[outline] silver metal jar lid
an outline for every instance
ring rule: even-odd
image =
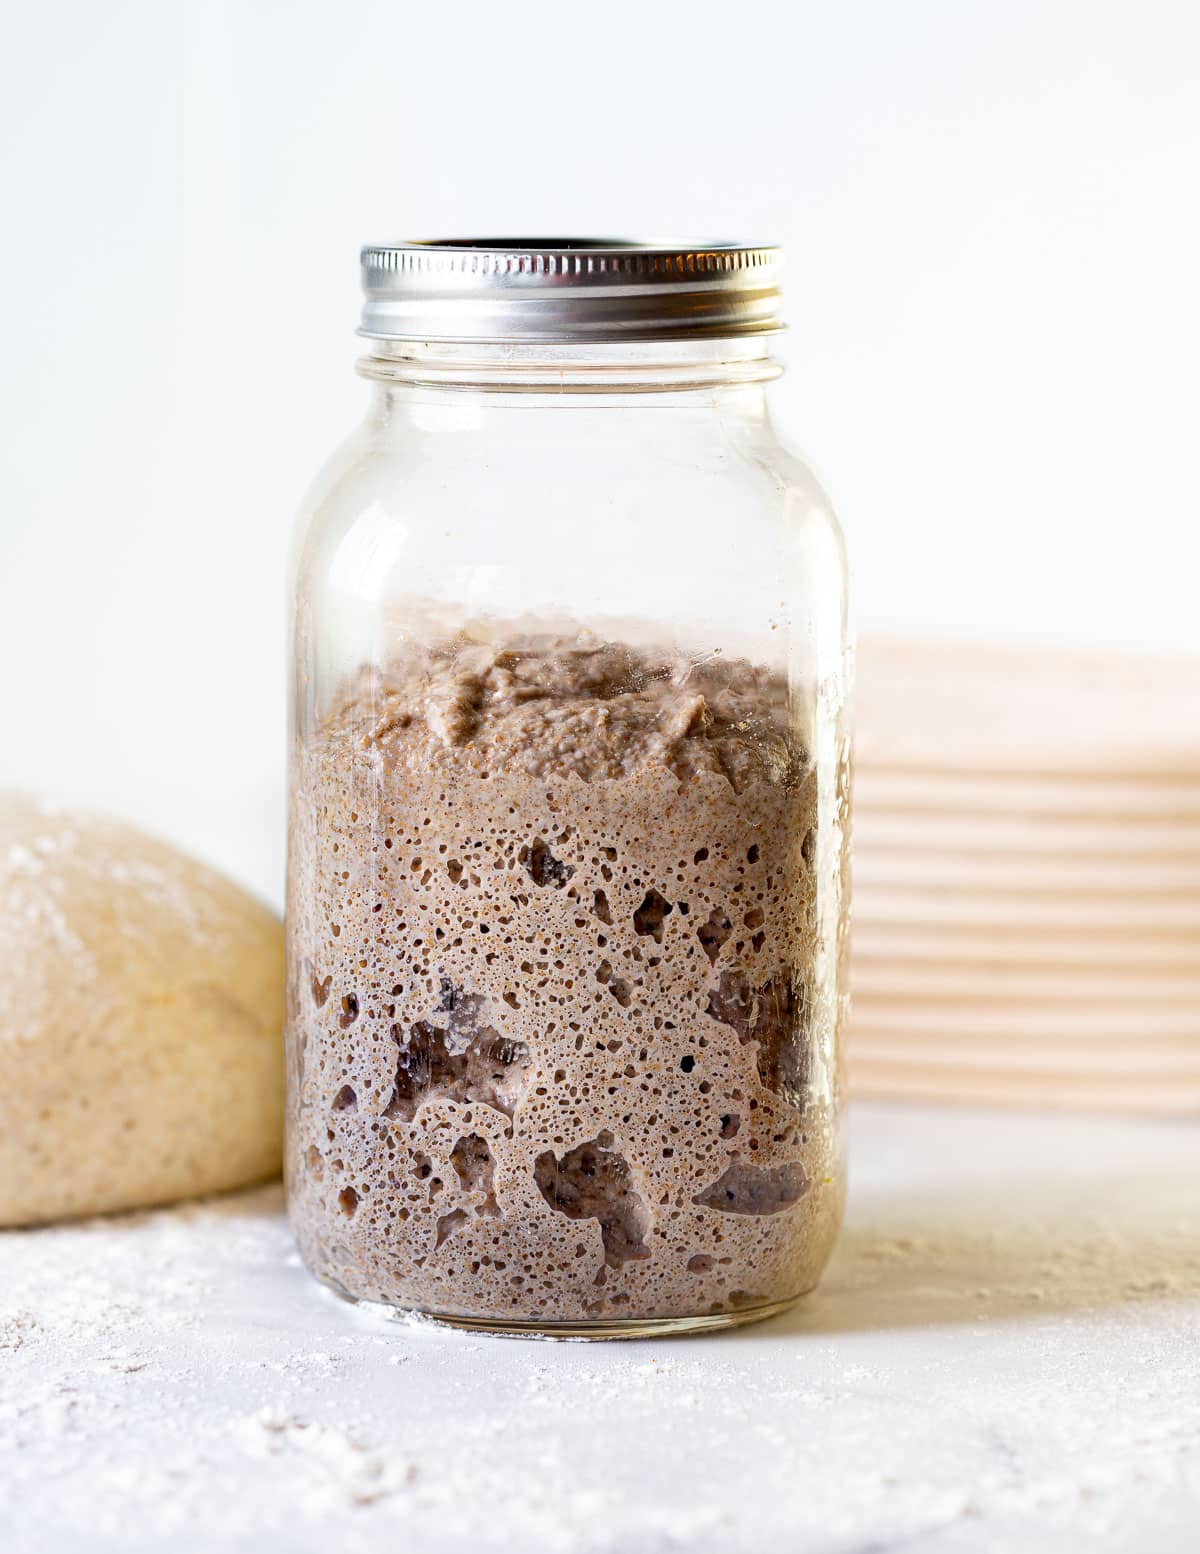
[[[361,255],[365,299],[360,334],[371,338],[437,342],[608,341],[691,339],[753,335],[781,330],[779,276],[782,254],[777,247],[725,243],[677,245],[607,239],[469,238],[366,246]]]

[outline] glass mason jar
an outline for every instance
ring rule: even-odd
[[[778,319],[777,250],[733,245],[689,250],[591,241],[465,240],[364,250],[367,418],[319,477],[296,543],[288,903],[288,1188],[291,1219],[308,1268],[340,1293],[480,1329],[598,1337],[730,1326],[776,1313],[817,1281],[837,1233],[843,1197],[840,1033],[844,1018],[849,764],[845,566],[841,531],[811,473],[778,443],[765,404]]]

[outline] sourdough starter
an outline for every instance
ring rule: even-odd
[[[787,1300],[816,1282],[836,1230],[840,1199],[833,1120],[832,995],[820,984],[815,902],[816,780],[805,749],[789,730],[783,682],[746,662],[695,662],[580,637],[512,640],[500,648],[463,637],[408,651],[385,670],[362,671],[294,757],[289,1012],[289,1199],[298,1242],[309,1267],[346,1294],[432,1313],[546,1325],[724,1314]]]

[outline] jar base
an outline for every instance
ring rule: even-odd
[[[317,1276],[322,1284],[342,1300],[397,1321],[500,1337],[569,1341],[606,1341],[683,1336],[731,1329],[771,1319],[790,1310],[808,1291],[801,1291],[788,1298],[720,1313],[662,1317],[577,1321],[519,1320],[496,1317],[474,1317],[370,1301],[354,1296],[328,1276]]]

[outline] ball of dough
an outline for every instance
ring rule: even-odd
[[[230,881],[171,847],[116,822],[57,810],[24,797],[0,795],[0,1227],[150,1205],[245,1184],[277,1174],[281,1160],[282,1098],[283,944],[276,915]]]

